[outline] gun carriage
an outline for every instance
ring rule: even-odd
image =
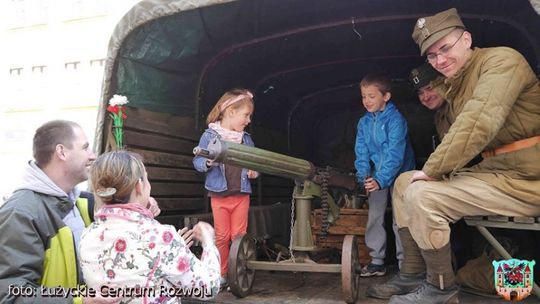
[[[334,198],[329,191],[330,187],[340,189],[340,200],[345,200],[349,206],[358,207],[365,201],[366,196],[362,194],[358,190],[354,175],[331,168],[318,168],[309,161],[261,149],[216,139],[208,144],[207,150],[195,146],[193,153],[197,156],[205,157],[215,163],[222,163],[253,170],[264,173],[294,180],[295,184],[291,204],[291,232],[289,248],[290,259],[276,262],[266,261],[257,261],[256,248],[253,238],[246,235],[233,240],[230,251],[229,260],[228,280],[232,293],[238,297],[244,297],[250,292],[255,276],[255,270],[341,273],[342,285],[344,300],[348,303],[354,303],[357,298],[357,287],[360,270],[358,247],[358,236],[353,234],[345,235],[341,250],[341,264],[323,264],[317,263],[310,259],[308,253],[319,249],[313,239],[310,221],[312,202],[315,197],[320,198],[322,211],[321,239],[326,239],[329,227],[339,218],[340,210]]]

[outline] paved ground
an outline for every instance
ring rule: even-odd
[[[257,271],[251,294],[245,298],[241,299],[237,298],[229,292],[223,291],[213,300],[210,303],[222,303],[226,304],[247,303],[253,303],[272,304],[276,303],[285,304],[323,304],[343,303],[341,291],[341,279],[339,274],[277,272]],[[377,282],[383,282],[388,279],[392,274],[386,276],[377,278],[361,278],[359,288],[359,298],[357,303],[365,303],[370,304],[387,303],[387,301],[369,298],[364,297],[366,285]],[[486,303],[510,303],[500,299],[494,298],[481,297],[461,292],[460,295],[460,303],[471,303],[475,304]],[[533,296],[531,296],[521,303],[540,303],[539,299]],[[209,303],[195,300],[183,299],[181,303]]]

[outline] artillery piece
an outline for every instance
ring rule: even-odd
[[[244,297],[250,292],[254,279],[256,270],[310,272],[341,273],[344,300],[348,303],[354,303],[357,298],[358,275],[361,268],[358,256],[358,241],[356,235],[345,235],[342,246],[341,264],[318,264],[310,259],[307,252],[318,249],[314,243],[311,230],[310,219],[311,207],[314,197],[320,197],[323,216],[321,231],[324,237],[330,225],[338,218],[340,210],[335,201],[328,191],[329,186],[343,189],[352,194],[346,199],[352,201],[352,205],[359,205],[359,200],[365,200],[365,196],[359,195],[356,182],[354,176],[330,167],[324,168],[318,168],[309,161],[257,148],[225,141],[216,138],[210,142],[207,148],[195,147],[193,153],[217,163],[223,163],[257,171],[263,173],[295,180],[290,213],[294,215],[294,220],[291,224],[291,235],[289,248],[291,259],[277,262],[263,261],[256,261],[256,251],[255,244],[252,238],[246,235],[237,238],[232,242],[229,258],[228,280],[231,291],[236,297]]]

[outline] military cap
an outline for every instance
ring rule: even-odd
[[[445,11],[436,14],[436,15],[419,18],[416,23],[412,34],[412,38],[418,45],[420,47],[421,55],[423,55],[428,48],[436,42],[451,32],[454,28],[465,28],[455,8],[452,8]]]
[[[412,70],[409,76],[409,80],[415,91],[429,84],[433,80],[442,75],[437,71],[428,63],[424,63],[424,64]]]

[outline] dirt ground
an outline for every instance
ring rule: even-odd
[[[318,273],[269,272],[267,271],[257,271],[251,294],[245,298],[239,299],[234,296],[231,292],[223,291],[214,299],[210,301],[204,301],[189,299],[183,299],[181,303],[222,303],[226,304],[247,303],[253,303],[272,304],[276,303],[291,304],[320,304],[345,303],[342,299],[340,274]],[[392,277],[393,273],[390,273],[383,277],[371,278],[360,278],[359,287],[359,297],[356,303],[365,303],[370,304],[387,303],[386,300],[373,299],[365,297],[365,291],[368,284],[383,282]],[[461,291],[460,296],[460,303],[471,303],[475,304],[486,303],[510,303],[500,299],[476,296]],[[532,295],[520,303],[540,303],[540,299]]]

